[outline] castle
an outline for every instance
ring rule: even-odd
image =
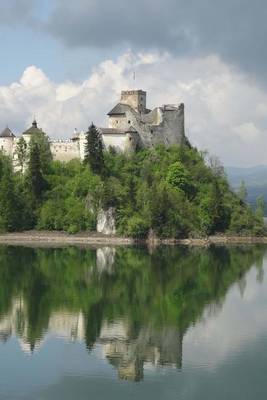
[[[97,127],[102,137],[104,148],[107,149],[111,147],[121,152],[134,151],[138,148],[148,148],[158,144],[163,144],[167,145],[176,144],[181,144],[185,140],[184,123],[184,106],[182,103],[178,105],[164,105],[151,110],[147,109],[146,104],[146,92],[142,90],[121,91],[121,100],[108,114],[108,128]],[[61,161],[69,161],[73,159],[84,159],[86,137],[86,133],[75,130],[71,139],[63,140],[50,140],[51,151],[54,159]],[[15,165],[17,160],[16,149],[20,137],[16,137],[7,126],[0,135],[0,151],[12,158]],[[21,134],[28,145],[32,136],[35,132],[45,134],[38,126],[36,121],[34,120],[31,127]]]

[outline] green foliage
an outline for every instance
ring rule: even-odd
[[[199,211],[200,223],[201,231],[206,234],[211,234],[219,232],[223,232],[229,227],[230,217],[230,210],[226,203],[224,199],[224,195],[221,189],[217,180],[214,180],[211,184],[205,187],[205,192],[202,192],[200,200]]]
[[[255,216],[256,223],[254,227],[253,228],[253,233],[260,236],[264,235],[266,230],[262,223],[264,217],[265,211],[265,201],[264,196],[259,196],[256,201],[256,205]]]
[[[2,171],[0,186],[0,229],[10,231],[15,230],[16,222],[17,224],[17,219],[19,212],[17,209],[15,188],[14,185],[14,179],[12,173],[11,164],[9,160],[6,160],[6,163]]]
[[[47,199],[43,204],[40,210],[40,214],[38,224],[38,229],[57,230],[64,230],[70,233],[75,233],[84,230],[94,230],[96,225],[96,220],[95,215],[99,205],[102,182],[99,178],[91,173],[89,169],[76,162],[71,162],[67,164],[54,162],[51,166],[51,170],[50,174],[47,178],[51,189],[46,195]]]
[[[18,159],[18,163],[21,171],[23,171],[24,168],[26,164],[27,158],[27,144],[22,135],[20,139],[19,139],[17,144],[15,153],[16,153]]]
[[[43,193],[47,187],[47,183],[44,177],[43,172],[41,157],[41,150],[38,144],[34,141],[30,143],[29,161],[27,173],[27,179],[32,199],[32,204],[34,209],[39,205],[43,195]]]
[[[144,219],[137,215],[133,215],[132,217],[128,218],[126,227],[123,233],[130,237],[141,239],[146,237],[148,233],[149,229],[149,225]]]
[[[237,194],[240,199],[241,200],[245,202],[247,198],[247,190],[245,184],[245,183],[243,180],[241,183],[238,191]]]
[[[259,196],[256,201],[256,207],[255,214],[257,219],[262,220],[264,216],[265,206],[265,201],[264,196]]]
[[[5,231],[12,231],[32,228],[32,222],[31,215],[32,211],[29,204],[27,194],[24,187],[24,183],[21,177],[14,175],[12,168],[11,161],[5,156],[1,155],[0,158],[0,230]]]
[[[138,237],[151,228],[160,237],[171,237],[202,236],[218,233],[228,233],[248,234],[259,230],[258,224],[264,229],[263,221],[257,220],[249,208],[230,190],[224,174],[223,169],[218,160],[209,161],[210,167],[206,165],[202,154],[195,149],[185,146],[171,146],[167,148],[163,146],[157,146],[153,149],[140,151],[130,156],[126,156],[122,154],[105,153],[105,164],[110,176],[104,183],[104,205],[116,207],[117,211],[117,224],[120,234],[131,235]],[[139,224],[142,228],[139,233]],[[240,213],[241,217],[237,218]]]
[[[85,155],[84,162],[85,164],[89,165],[91,169],[95,174],[99,174],[101,175],[104,171],[103,145],[101,136],[94,124],[92,123],[86,135]]]
[[[44,174],[48,173],[52,159],[52,155],[50,147],[49,139],[47,135],[41,132],[39,133],[34,133],[31,138],[29,145],[30,149],[29,152],[31,152],[31,148],[34,147],[38,147],[41,169]]]
[[[0,229],[10,230],[34,228],[50,230],[62,230],[72,233],[84,230],[94,230],[96,226],[96,216],[100,209],[116,208],[116,223],[118,234],[138,238],[145,238],[151,229],[158,237],[168,238],[199,237],[214,234],[265,235],[266,231],[263,220],[264,201],[259,199],[255,214],[244,201],[244,196],[234,194],[230,189],[222,168],[218,160],[208,160],[210,167],[205,163],[206,156],[189,146],[157,146],[130,154],[117,153],[113,151],[103,153],[99,135],[95,127],[91,125],[88,135],[87,157],[84,163],[74,160],[68,163],[53,162],[50,158],[45,135],[33,136],[29,148],[29,160],[25,175],[14,174],[9,160],[2,155],[0,159]],[[89,153],[90,145],[96,152]]]
[[[194,194],[194,187],[190,180],[190,176],[189,172],[185,167],[180,161],[176,161],[175,163],[171,164],[168,170],[166,179],[169,184],[174,188],[179,189],[183,191],[189,196],[195,195]]]

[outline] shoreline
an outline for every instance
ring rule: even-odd
[[[222,245],[258,244],[267,244],[267,236],[262,237],[250,236],[225,236],[221,235],[204,238],[167,239],[160,239],[154,238],[151,240],[139,240],[131,238],[117,237],[117,236],[83,232],[72,235],[63,232],[51,231],[26,231],[24,232],[4,233],[0,235],[0,245],[7,245],[44,246],[50,247],[57,246],[101,246],[117,246],[146,245],[150,246],[169,245],[198,246],[208,246],[213,244]]]

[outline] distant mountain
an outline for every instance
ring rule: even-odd
[[[253,206],[255,206],[257,197],[263,195],[267,204],[267,165],[258,165],[260,166],[248,167],[244,168],[238,167],[226,167],[225,171],[228,177],[230,184],[236,192],[240,186],[241,182],[244,181],[247,189],[248,194],[247,201]]]

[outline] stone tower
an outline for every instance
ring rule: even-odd
[[[179,144],[186,142],[184,124],[184,104],[166,104],[151,110],[147,109],[146,104],[146,92],[142,90],[131,90],[129,91],[122,91],[120,101],[108,114],[109,119],[108,128],[99,128],[101,132],[104,143],[108,148],[110,146],[125,151],[129,149],[144,148],[152,147],[157,144],[167,145]]]
[[[129,91],[122,91],[121,94],[121,102],[122,104],[126,104],[130,106],[136,111],[140,113],[145,113],[146,111],[146,92],[142,90],[131,90]]]

